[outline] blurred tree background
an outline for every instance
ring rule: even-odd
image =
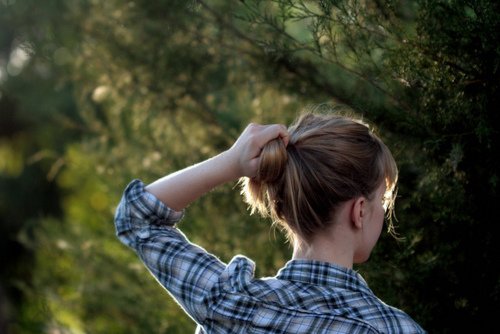
[[[305,105],[323,103],[346,106],[374,124],[395,155],[401,171],[396,209],[400,241],[384,234],[369,262],[357,268],[380,298],[406,311],[432,334],[492,328],[500,305],[500,248],[494,243],[500,229],[495,213],[499,202],[499,171],[495,162],[499,155],[499,2],[492,0],[372,0],[320,1],[124,0],[0,0],[0,333],[190,333],[196,327],[146,271],[132,252],[114,238],[113,213],[124,187],[134,177],[146,182],[227,149],[247,122],[290,122]],[[259,275],[273,275],[291,255],[281,235],[269,231],[269,222],[249,217],[233,184],[210,193],[190,207],[182,227],[190,238],[227,261],[238,252],[255,259]]]

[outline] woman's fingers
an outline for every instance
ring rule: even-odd
[[[286,126],[279,124],[261,125],[253,123],[247,126],[230,150],[230,154],[236,161],[241,174],[242,175],[252,177],[256,174],[262,149],[269,142],[280,137],[286,147],[289,136]]]
[[[285,146],[285,147],[288,145],[289,141],[289,136],[287,127],[284,125],[280,124],[279,127],[280,125],[279,137],[282,139]]]
[[[266,145],[270,141],[279,138],[281,138],[286,147],[288,143],[289,138],[288,131],[285,125],[280,124],[262,125],[252,124],[255,128],[254,137],[255,135],[256,143],[260,149]]]

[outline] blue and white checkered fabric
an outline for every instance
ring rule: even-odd
[[[371,333],[426,333],[423,329],[404,312],[386,304],[376,297],[359,274],[352,270],[324,262],[303,260],[291,260],[272,278],[254,278],[254,262],[243,256],[236,256],[227,264],[197,245],[191,243],[174,225],[182,218],[182,213],[173,211],[144,189],[144,184],[137,179],[129,184],[117,209],[115,219],[117,235],[122,242],[135,250],[143,262],[158,281],[176,300],[198,325],[197,333],[261,333],[272,334]]]

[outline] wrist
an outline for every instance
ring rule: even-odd
[[[216,156],[218,163],[216,167],[219,171],[221,173],[221,177],[224,181],[228,182],[236,180],[243,176],[243,173],[237,160],[234,156],[230,150],[228,150],[223,152]]]

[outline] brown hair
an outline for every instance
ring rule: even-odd
[[[289,143],[286,148],[281,139],[272,140],[263,149],[257,176],[251,179],[242,178],[242,192],[253,213],[257,211],[264,216],[270,216],[274,222],[284,229],[289,240],[299,238],[307,242],[315,235],[331,223],[332,214],[339,203],[362,195],[371,200],[376,189],[385,181],[387,188],[386,195],[387,215],[389,219],[389,230],[392,230],[391,217],[393,208],[398,171],[393,156],[387,147],[370,129],[364,122],[350,117],[333,114],[317,114],[308,112],[301,115],[289,128]]]

